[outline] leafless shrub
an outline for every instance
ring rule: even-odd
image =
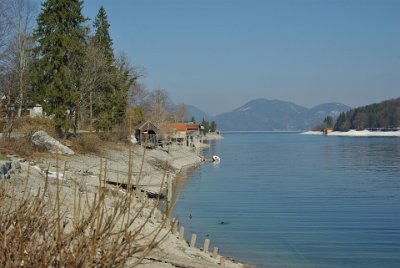
[[[45,186],[32,195],[27,189],[29,174],[25,181],[24,191],[19,190],[19,195],[16,195],[17,189],[15,179],[2,182],[0,186],[0,267],[109,267],[134,266],[140,263],[163,239],[168,233],[164,227],[167,220],[160,221],[157,227],[150,233],[142,232],[157,208],[159,200],[150,205],[148,199],[140,202],[132,188],[132,171],[129,167],[127,182],[128,186],[126,192],[122,193],[119,189],[111,188],[105,184],[105,166],[102,159],[100,165],[99,185],[97,193],[80,192],[78,184],[75,180],[73,204],[70,215],[62,209],[63,200],[60,180],[56,179],[56,185],[49,183],[49,177],[45,177]],[[130,148],[129,157],[129,164],[133,161],[132,152]],[[56,154],[56,160],[58,168],[58,158]],[[150,211],[144,213],[150,206]]]
[[[102,148],[101,143],[102,145],[102,141],[98,135],[94,133],[87,133],[83,134],[80,134],[75,138],[70,141],[72,141],[72,145],[75,151],[82,153],[92,153],[99,154]]]

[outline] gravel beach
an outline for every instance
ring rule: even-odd
[[[56,192],[57,176],[60,181],[61,188],[60,192],[62,203],[61,210],[67,220],[71,220],[73,216],[74,193],[77,184],[81,194],[86,196],[88,200],[95,198],[99,188],[100,169],[106,176],[106,180],[111,182],[126,183],[128,174],[129,151],[128,146],[124,148],[110,149],[105,150],[102,158],[93,154],[77,154],[70,156],[60,156],[58,160],[58,169],[55,156],[43,156],[30,161],[21,161],[21,168],[6,183],[15,184],[17,194],[22,195],[25,189],[33,195],[45,187],[45,170],[49,169],[49,177],[48,194]],[[168,150],[160,149],[145,150],[139,145],[132,146],[133,156],[132,174],[134,184],[138,182],[141,191],[151,193],[165,192],[168,183],[163,174],[167,174],[174,181],[176,176],[184,167],[199,165],[205,161],[196,149],[183,146],[173,145]],[[245,267],[245,265],[219,255],[213,256],[211,248],[207,253],[195,247],[189,247],[189,242],[179,238],[178,232],[173,233],[169,219],[166,226],[162,227],[160,235],[165,237],[158,246],[146,255],[142,263],[138,267]],[[138,203],[131,209],[137,209],[141,204],[145,203],[145,208],[140,212],[140,216],[135,223],[138,227],[145,221],[145,227],[141,230],[142,236],[146,237],[160,227],[165,218],[159,210],[153,211],[155,199],[150,199],[142,194],[137,197]],[[119,187],[111,184],[105,184],[105,188],[114,189]],[[132,262],[141,256],[136,256],[132,258]],[[202,245],[203,241],[198,241],[197,246]],[[112,201],[108,201],[110,207],[112,207]],[[146,243],[145,239],[140,243]]]

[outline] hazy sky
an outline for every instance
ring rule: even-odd
[[[184,103],[195,105],[212,114],[229,111],[254,98],[281,99],[309,107],[325,102],[340,102],[354,107],[400,96],[400,0],[277,0],[273,1],[259,0],[86,0],[84,4],[84,15],[94,19],[101,4],[105,7],[111,26],[110,30],[116,51],[125,51],[134,65],[144,70],[145,76],[142,80],[149,89],[166,89],[176,104]]]

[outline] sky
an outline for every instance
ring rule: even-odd
[[[111,26],[110,31],[116,53],[125,52],[130,60],[144,75],[141,80],[148,90],[165,89],[174,103],[195,105],[212,115],[230,111],[255,98],[278,99],[292,102],[309,108],[325,102],[340,102],[353,107],[365,105],[400,96],[400,0],[191,0],[85,0],[83,14],[93,20],[102,4],[105,8]]]

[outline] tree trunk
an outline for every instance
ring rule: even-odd
[[[92,96],[92,92],[91,90],[89,95],[90,109],[90,113],[89,115],[90,119],[89,117],[90,123],[90,132],[92,132],[93,115],[93,103]]]

